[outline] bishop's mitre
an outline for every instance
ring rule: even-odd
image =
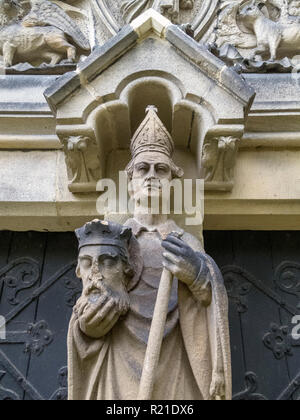
[[[142,153],[149,152],[153,152],[162,153],[166,155],[171,158],[173,154],[174,150],[174,143],[170,134],[160,119],[157,114],[158,110],[156,107],[151,105],[146,108],[146,117],[136,131],[132,139],[131,144],[131,152],[133,160],[137,156]]]

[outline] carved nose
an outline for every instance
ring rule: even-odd
[[[147,175],[146,181],[150,181],[155,180],[158,178],[153,174],[148,176]]]
[[[151,168],[149,171],[148,175],[147,175],[146,179],[149,180],[157,179],[157,177],[156,173],[155,168]]]
[[[102,279],[102,273],[101,275],[100,270],[98,262],[94,262],[92,266],[91,273],[91,274],[96,275],[100,278],[98,279]]]

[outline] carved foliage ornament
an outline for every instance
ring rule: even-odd
[[[95,141],[89,137],[83,136],[71,136],[63,139],[63,143],[67,167],[68,168],[69,186],[70,191],[77,192],[75,191],[81,192],[84,186],[92,185],[95,186],[100,177],[100,164],[98,147]]]
[[[231,136],[226,137],[222,136],[213,139],[206,143],[203,148],[202,165],[204,173],[204,177],[206,185],[206,189],[211,190],[209,189],[231,190],[233,186],[234,172],[238,149],[239,139]]]

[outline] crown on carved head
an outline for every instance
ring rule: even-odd
[[[134,158],[138,155],[145,152],[159,152],[164,154],[171,158],[173,154],[174,150],[174,144],[172,138],[170,134],[160,119],[157,114],[158,110],[155,106],[150,105],[146,109],[146,117],[139,127],[135,133],[131,142],[131,150],[132,158]]]
[[[128,254],[128,247],[132,236],[132,232],[131,228],[112,222],[103,221],[95,219],[75,231],[79,244],[79,249],[85,246],[93,245],[104,246],[114,246],[119,248],[127,254]]]

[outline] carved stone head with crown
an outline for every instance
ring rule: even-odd
[[[82,279],[83,285],[83,293],[79,305],[83,303],[90,305],[95,304],[99,301],[100,297],[112,300],[118,306],[120,314],[125,314],[129,307],[129,298],[127,292],[127,288],[130,280],[133,276],[134,272],[129,261],[129,244],[132,238],[132,233],[130,228],[115,223],[98,220],[94,220],[86,224],[81,228],[76,230],[76,234],[79,244],[79,250],[78,265],[76,271],[77,276]]]
[[[142,197],[154,196],[161,193],[163,180],[170,181],[175,178],[181,178],[183,175],[183,170],[176,165],[172,158],[174,151],[174,144],[170,134],[160,119],[157,114],[158,110],[155,106],[149,106],[146,110],[146,117],[133,136],[131,144],[131,152],[132,158],[126,169],[129,178],[132,182],[131,193],[136,200]]]

